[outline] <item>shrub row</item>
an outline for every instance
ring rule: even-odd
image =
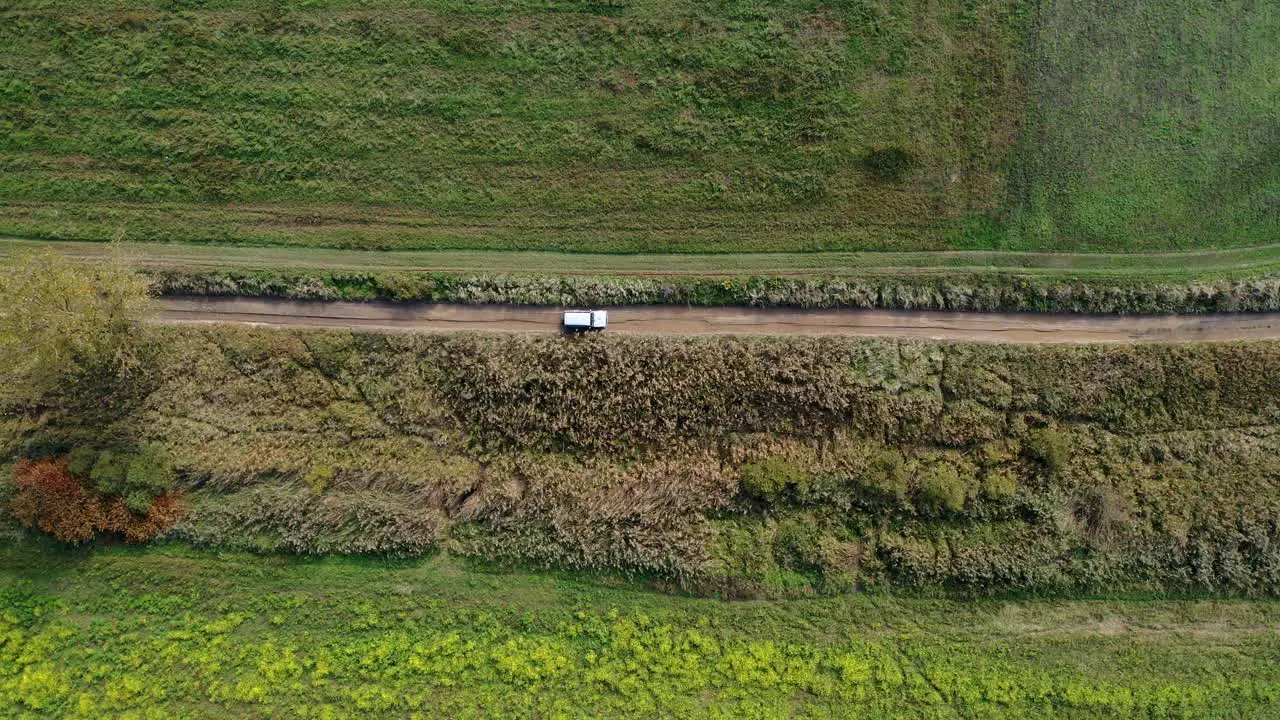
[[[476,304],[597,305],[670,304],[821,308],[877,308],[964,311],[1012,311],[1135,314],[1280,311],[1280,276],[1197,282],[1124,281],[1104,278],[1042,278],[994,273],[980,276],[944,276],[906,275],[828,278],[659,276],[641,277],[459,274],[455,273],[251,271],[213,270],[205,271],[152,271],[151,276],[156,292],[169,295],[232,295],[322,299],[416,301]]]

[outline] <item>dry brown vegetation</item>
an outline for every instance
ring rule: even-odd
[[[481,558],[645,575],[725,593],[837,591],[860,584],[942,586],[968,591],[1153,588],[1269,593],[1280,583],[1280,381],[1280,344],[1001,347],[838,339],[764,339],[604,337],[419,336],[225,329],[167,329],[168,355],[160,387],[127,422],[135,440],[164,448],[178,467],[193,510],[174,532],[199,544],[304,552],[419,553],[440,548]],[[65,420],[5,432],[12,452],[75,443],[91,430]]]

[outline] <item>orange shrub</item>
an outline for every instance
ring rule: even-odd
[[[25,526],[39,529],[64,542],[79,543],[92,539],[103,520],[100,498],[85,489],[70,473],[67,461],[42,460],[37,462],[23,461],[14,468],[14,481],[17,493],[10,503],[10,509],[15,518]]]
[[[169,493],[155,497],[149,510],[145,515],[140,515],[127,507],[123,498],[114,496],[104,501],[104,521],[101,529],[105,532],[121,535],[129,542],[143,542],[171,528],[182,515],[184,509],[180,500],[176,493]]]
[[[102,495],[86,487],[72,475],[65,460],[22,461],[14,469],[14,484],[17,492],[8,505],[10,512],[24,526],[41,530],[64,542],[81,543],[90,540],[99,532],[121,535],[127,542],[142,542],[172,527],[183,513],[182,502],[175,492],[155,497],[149,513],[140,515],[129,509],[121,497]]]

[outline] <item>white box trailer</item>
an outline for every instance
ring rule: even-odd
[[[588,311],[573,310],[564,312],[562,325],[565,330],[570,331],[603,330],[607,325],[607,311],[602,310]]]

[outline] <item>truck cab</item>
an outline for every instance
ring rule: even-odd
[[[563,312],[562,325],[563,329],[568,332],[602,331],[607,325],[607,311],[601,310],[569,310]]]

